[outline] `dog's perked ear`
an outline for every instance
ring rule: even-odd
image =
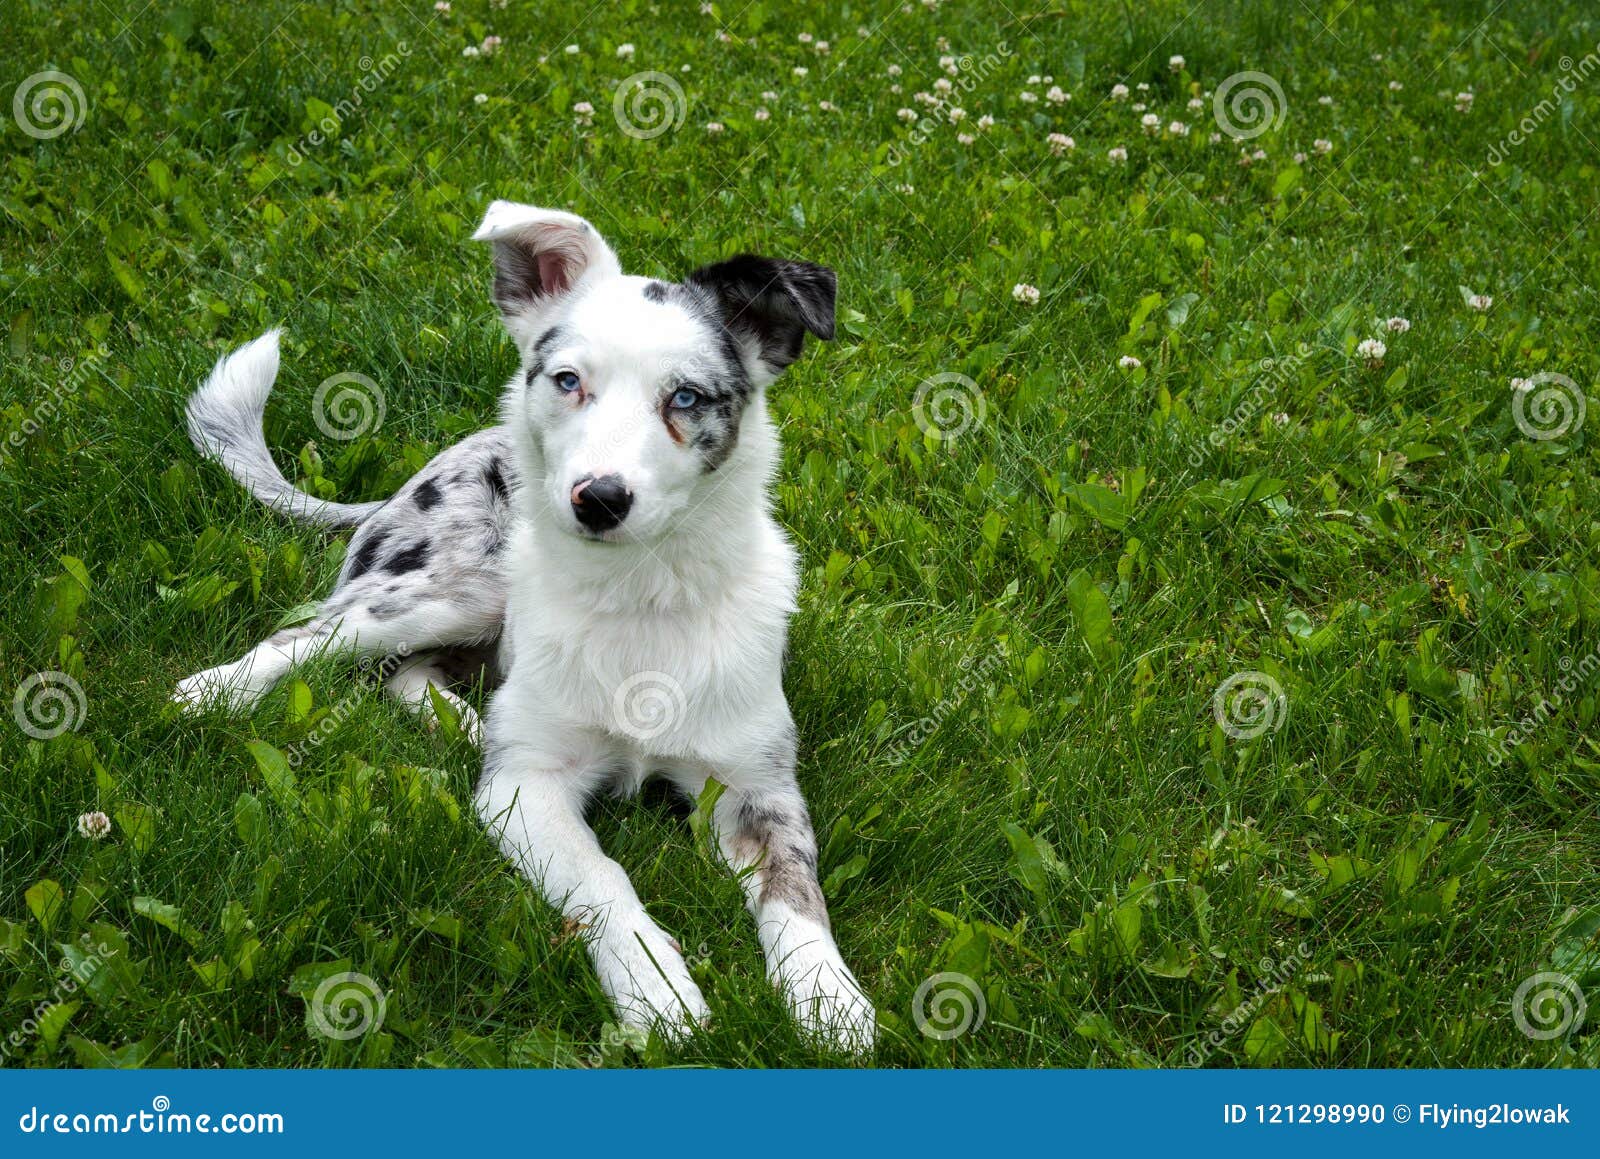
[[[765,367],[749,367],[769,382],[800,355],[806,332],[826,341],[834,336],[837,277],[832,269],[817,264],[744,254],[698,269],[685,278],[685,284],[709,294],[714,300],[723,323],[747,351],[747,360],[758,360]]]
[[[492,202],[472,240],[492,242],[495,274],[492,296],[506,326],[520,345],[543,331],[550,309],[585,280],[618,276],[622,272],[617,257],[597,231],[585,219],[566,212],[499,200]]]

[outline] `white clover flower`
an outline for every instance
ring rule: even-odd
[[[894,84],[890,86],[889,91],[891,94],[898,95],[902,92],[902,86],[898,84]]]
[[[728,44],[734,42],[734,37],[724,30],[719,29],[716,34],[716,38],[719,43]]]
[[[95,840],[102,840],[110,834],[112,826],[111,819],[102,811],[92,811],[81,814],[77,819],[77,829],[80,836],[86,839]]]
[[[758,122],[763,122],[768,120],[770,116],[769,110],[764,107],[758,107],[753,114],[753,119]]]
[[[481,56],[481,51],[479,47],[474,45],[468,45],[461,50],[461,55],[466,58],[475,58]]]
[[[701,3],[699,10],[701,15],[714,15],[714,7],[712,3]]]
[[[1268,155],[1264,149],[1258,148],[1252,152],[1251,157],[1252,161],[1267,161]]]
[[[632,43],[622,43],[616,49],[616,54],[617,58],[626,60],[634,57],[636,49]]]
[[[1129,155],[1125,147],[1117,146],[1108,150],[1107,157],[1109,161],[1115,164],[1121,164],[1126,163]]]
[[[586,125],[590,123],[594,113],[594,106],[588,101],[578,101],[572,107],[573,114],[578,118],[580,123]]]
[[[1304,164],[1307,159],[1307,154],[1303,152],[1297,152],[1293,154],[1293,160],[1296,165]]]
[[[932,105],[938,103],[932,94],[925,91],[920,91],[914,94],[912,98],[914,102]]]
[[[1408,332],[1411,327],[1410,321],[1404,317],[1396,316],[1387,319],[1385,323],[1386,329],[1392,333],[1403,333]]]
[[[1037,287],[1026,283],[1019,283],[1012,288],[1012,296],[1016,302],[1032,306],[1039,302],[1042,293]]]
[[[809,44],[813,42],[814,38],[813,34],[806,32],[799,33],[797,38],[800,43],[805,44]]]
[[[1513,377],[1510,381],[1511,390],[1515,393],[1526,393],[1534,388],[1531,380],[1519,377]]]
[[[718,135],[725,131],[725,127],[722,123],[713,121],[705,124],[705,131],[711,135]]]
[[[1139,82],[1136,86],[1137,91],[1144,92],[1149,92],[1151,86],[1146,82]]]
[[[1320,155],[1325,155],[1331,152],[1333,148],[1333,143],[1327,139],[1319,138],[1314,140],[1313,145],[1313,151]]]
[[[770,102],[775,102],[779,99],[779,95],[776,91],[772,91],[764,91],[761,95],[763,100]]]
[[[1118,359],[1117,365],[1122,369],[1127,370],[1134,370],[1142,367],[1142,363],[1140,359],[1131,355],[1124,355]]]
[[[1471,309],[1482,312],[1486,311],[1491,308],[1494,300],[1492,296],[1480,294],[1474,294],[1468,299],[1468,304]]]
[[[1051,153],[1058,156],[1063,154],[1070,150],[1075,149],[1075,140],[1070,136],[1058,132],[1049,134],[1047,138]]]
[[[1045,95],[1047,101],[1054,104],[1063,104],[1071,100],[1070,95],[1058,86],[1051,86]]]
[[[1331,95],[1324,94],[1319,96],[1317,99],[1318,104],[1322,106],[1332,106],[1334,101]]]
[[[1118,83],[1114,84],[1110,92],[1110,98],[1115,101],[1120,101],[1127,100],[1130,94],[1130,89],[1124,84]]]
[[[857,28],[857,35],[862,39],[866,39],[870,37],[872,31],[868,26],[862,25]]]
[[[1367,338],[1360,342],[1356,349],[1356,353],[1367,361],[1369,365],[1376,366],[1381,363],[1387,351],[1385,344],[1377,338]]]
[[[1399,92],[1404,88],[1402,82],[1397,81],[1390,81],[1388,85],[1389,90],[1393,92]]]
[[[902,73],[902,68],[897,64],[890,64],[886,71],[888,76],[893,77],[899,77]]]
[[[1154,113],[1147,113],[1141,119],[1141,124],[1144,130],[1148,134],[1153,135],[1159,132],[1160,124],[1160,119],[1158,115]]]
[[[1222,143],[1223,138],[1221,132],[1211,132],[1208,137],[1208,143],[1212,145],[1217,145]]]
[[[794,77],[804,79],[809,73],[809,69],[804,66],[795,66],[792,71]]]
[[[824,40],[818,40],[813,47],[816,54],[825,56],[830,54],[831,48],[830,43]]]
[[[1455,98],[1457,111],[1464,113],[1469,112],[1473,106],[1474,94],[1468,90],[1457,94]]]
[[[503,42],[499,36],[493,35],[489,35],[485,37],[480,46],[482,53],[486,56],[491,55],[500,47]]]
[[[914,187],[909,184],[901,184],[896,187],[898,193],[909,196],[914,194]]]
[[[939,59],[939,66],[943,69],[948,70],[956,65],[956,60],[953,55],[942,55]]]
[[[946,78],[942,77],[935,80],[933,87],[937,92],[947,94],[953,91],[953,83]]]
[[[1189,133],[1189,128],[1185,123],[1178,121],[1173,121],[1168,126],[1168,133],[1174,136],[1181,137],[1187,137]]]
[[[1026,83],[1030,85],[1037,85],[1042,83],[1042,78],[1039,74],[1029,75]]]
[[[1202,98],[1196,97],[1190,99],[1187,104],[1187,108],[1192,111],[1202,111],[1205,107],[1205,102]]]
[[[1130,106],[1132,111],[1136,113],[1143,113],[1148,109],[1148,105],[1144,102],[1135,102]]]
[[[1285,412],[1276,412],[1271,416],[1273,424],[1280,427],[1287,426],[1290,421],[1290,416]]]
[[[1019,100],[1025,103],[1036,103],[1038,99],[1037,95],[1030,91],[1023,90],[1019,95]]]
[[[977,139],[975,135],[967,133],[957,133],[957,139],[958,143],[964,146],[969,146],[974,143]]]
[[[576,43],[565,45],[563,52],[568,55],[577,55],[581,53],[581,46]]]
[[[964,108],[954,107],[948,111],[947,115],[950,122],[957,123],[963,120],[967,117],[967,113]]]
[[[487,103],[489,99],[487,94],[480,92],[473,96],[474,103],[480,105]]]
[[[1177,54],[1173,54],[1169,59],[1169,69],[1174,72],[1181,72],[1185,66],[1186,62],[1184,56]]]
[[[979,117],[976,123],[977,128],[981,131],[986,131],[995,125],[995,120],[993,116],[986,114]]]
[[[442,14],[448,14],[451,10],[451,5],[450,0],[436,0],[434,6],[434,10]]]
[[[830,100],[823,100],[818,103],[819,110],[826,112],[836,111],[836,107]]]

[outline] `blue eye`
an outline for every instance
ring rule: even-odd
[[[701,395],[693,389],[683,388],[675,393],[670,401],[671,409],[684,410],[690,409],[701,403]]]
[[[553,376],[556,386],[564,393],[572,393],[578,391],[581,385],[579,377],[571,371],[562,371]]]

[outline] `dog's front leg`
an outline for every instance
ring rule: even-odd
[[[872,1049],[876,1027],[875,1010],[836,947],[817,873],[817,848],[809,815],[794,774],[794,744],[792,725],[781,740],[763,750],[774,766],[753,778],[736,777],[716,802],[714,821],[722,854],[735,873],[741,873],[748,904],[756,921],[769,977],[783,991],[798,1022],[812,1036],[835,1048],[858,1054]]]
[[[690,975],[677,944],[649,917],[621,866],[604,853],[582,813],[597,780],[590,772],[575,771],[572,759],[495,746],[475,794],[478,812],[509,857],[583,936],[600,982],[623,1022],[647,1030],[657,1028],[669,1038],[680,1039],[709,1014],[703,997]]]

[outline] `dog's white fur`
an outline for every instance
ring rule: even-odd
[[[502,443],[514,449],[517,481],[496,560],[453,590],[472,562],[434,554],[436,573],[359,574],[348,564],[323,620],[300,638],[269,640],[243,659],[183,681],[177,698],[193,705],[222,697],[234,710],[248,708],[294,665],[316,651],[419,653],[390,679],[391,691],[426,713],[429,686],[448,682],[427,651],[498,638],[502,683],[484,724],[485,771],[475,791],[477,809],[507,855],[583,933],[602,986],[626,1022],[680,1036],[708,1017],[708,1007],[672,938],[646,912],[622,867],[604,853],[584,818],[585,804],[599,790],[632,791],[654,773],[698,799],[711,777],[725,786],[712,818],[722,854],[741,878],[771,976],[805,1029],[841,1049],[864,1050],[874,1039],[874,1009],[837,950],[816,880],[815,843],[794,772],[794,728],[780,681],[788,616],[795,610],[797,556],[769,512],[767,489],[778,455],[763,391],[800,347],[795,318],[807,312],[786,300],[765,303],[793,340],[788,355],[776,354],[733,308],[721,316],[746,387],[731,453],[709,466],[663,416],[663,382],[701,381],[720,370],[697,298],[661,294],[661,283],[625,276],[614,253],[586,221],[557,211],[496,201],[474,237],[496,244],[503,268],[535,285],[525,299],[499,294],[502,316],[523,360],[505,392],[503,426],[450,449],[421,473],[443,484],[451,456],[470,465]],[[275,333],[222,360],[190,407],[195,441],[263,499],[287,513],[328,522],[367,522],[381,505],[326,505],[290,488],[239,428],[263,407],[278,362]],[[590,533],[575,520],[578,480],[600,476],[626,479],[632,504],[620,526]],[[392,540],[426,531],[427,519],[395,523],[415,480],[391,501]],[[399,608],[366,603],[379,581],[406,592]],[[547,382],[562,367],[581,376],[582,393],[567,395]],[[469,730],[478,727],[468,705],[456,698]],[[828,275],[826,332],[831,335],[832,285]]]

